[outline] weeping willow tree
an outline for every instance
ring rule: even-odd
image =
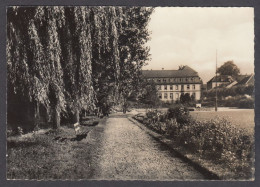
[[[69,7],[65,9],[65,26],[59,31],[61,38],[60,38],[62,45],[62,61],[64,65],[64,72],[65,94],[66,99],[67,103],[67,112],[71,112],[74,116],[72,120],[75,122],[79,122],[79,114],[82,109],[89,111],[93,111],[95,107],[95,103],[94,90],[92,84],[92,66],[91,68],[92,49],[91,40],[89,19],[90,9],[86,7]]]
[[[7,54],[9,93],[17,96],[22,100],[27,100],[29,104],[33,104],[35,110],[33,115],[36,123],[39,115],[39,104],[42,104],[46,109],[53,122],[53,127],[60,127],[60,113],[66,113],[69,107],[76,115],[82,107],[90,109],[94,106],[92,82],[91,79],[91,41],[85,14],[87,11],[80,8],[69,9],[69,13],[73,15],[66,18],[66,13],[64,7],[13,7],[8,9],[8,23]],[[70,28],[65,34],[66,28]]]
[[[92,66],[94,74],[93,75],[93,80],[94,88],[96,92],[97,102],[97,106],[106,111],[110,106],[118,103],[119,93],[119,74],[120,76],[119,61],[120,59],[118,45],[118,29],[116,26],[120,21],[116,14],[116,7],[97,7],[92,9],[92,13],[90,19],[92,28],[92,55]]]
[[[147,27],[152,13],[154,9],[145,7],[134,7],[130,8],[124,7],[117,12],[122,18],[122,22],[119,28],[120,34],[118,39],[120,52],[120,85],[119,84],[120,99],[125,107],[127,100],[132,98],[136,98],[137,94],[141,88],[141,69],[146,63],[149,59],[149,47],[146,46],[146,42],[150,39],[150,33]]]
[[[144,63],[148,58],[148,53],[149,49],[145,47],[145,43],[149,38],[147,26],[152,9],[148,8],[104,7],[10,7],[7,11],[7,56],[8,78],[8,113],[18,113],[15,108],[28,111],[17,118],[29,115],[33,116],[34,126],[38,123],[40,116],[39,108],[44,108],[47,114],[48,120],[53,122],[53,128],[59,128],[61,116],[71,119],[77,123],[79,120],[79,115],[82,110],[93,111],[96,106],[107,109],[108,106],[119,104],[123,98],[126,98],[126,94],[137,85],[140,70]],[[20,105],[17,107],[12,100],[21,101]]]
[[[141,69],[149,58],[149,48],[145,45],[149,39],[149,32],[147,27],[154,8],[138,7],[99,7],[93,9],[91,16],[91,24],[93,25],[92,36],[92,67],[95,74],[93,74],[93,82],[98,100],[97,106],[107,109],[112,105],[124,104],[134,93],[137,93],[140,86],[140,77]]]
[[[8,9],[8,18],[7,31],[8,35],[7,40],[7,45],[10,50],[7,50],[8,78],[9,87],[8,88],[10,92],[14,89],[13,94],[21,100],[27,100],[29,105],[32,105],[34,109],[34,123],[37,123],[39,118],[39,106],[40,104],[44,106],[47,112],[53,119],[53,127],[59,127],[60,123],[60,113],[65,110],[63,75],[63,70],[61,66],[61,49],[59,40],[59,36],[57,31],[63,18],[63,8],[53,7],[44,9],[41,7],[13,7]],[[26,109],[27,106],[20,106]],[[16,49],[19,53],[15,52]]]

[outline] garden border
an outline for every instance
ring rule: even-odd
[[[132,117],[128,117],[129,120],[155,139],[169,148],[180,158],[186,162],[190,164],[204,175],[210,180],[216,180],[237,181],[251,181],[255,179],[247,180],[239,180],[235,179],[235,173],[226,170],[226,169],[211,163],[209,161],[203,160],[198,157],[194,155],[184,153],[184,149],[179,146],[176,148],[173,140],[171,140],[156,132],[150,129],[143,124],[139,122]]]

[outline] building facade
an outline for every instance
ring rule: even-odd
[[[241,85],[254,85],[254,75],[252,74],[250,75],[242,75],[232,76],[234,77],[227,75],[218,75],[216,79],[216,77],[214,77],[207,82],[207,90],[209,90],[215,88],[216,86],[219,87],[232,88],[230,87]]]
[[[215,76],[207,82],[207,90],[209,90],[213,88],[222,86],[226,86],[232,83],[234,80],[231,76],[227,75],[218,75],[217,77]]]
[[[178,70],[143,70],[142,73],[144,78],[148,81],[152,81],[157,85],[158,91],[158,96],[162,101],[167,102],[172,102],[176,101],[181,99],[180,98],[181,94],[185,94],[187,93],[196,100],[199,100],[201,97],[201,89],[202,81],[197,72],[188,66],[184,66]]]

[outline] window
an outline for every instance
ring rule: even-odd
[[[163,82],[166,83],[166,79],[163,79]]]
[[[193,77],[192,76],[191,81],[194,81]]]
[[[182,80],[180,77],[179,81],[181,82]]]
[[[170,99],[173,99],[173,93],[170,93]]]
[[[193,91],[192,96],[195,100],[196,96],[196,93],[194,92]]]
[[[181,85],[181,90],[184,90],[184,85]]]
[[[158,90],[161,90],[161,85],[159,85],[158,88]]]
[[[172,79],[169,78],[169,82],[172,82]]]
[[[167,99],[168,96],[167,93],[164,93],[164,99]]]
[[[173,85],[170,85],[170,90],[173,90]]]
[[[160,79],[157,80],[160,84],[161,80]]]
[[[188,82],[188,78],[186,78],[186,82]]]
[[[159,99],[162,99],[162,95],[163,94],[159,93]]]
[[[187,90],[191,89],[190,88],[190,85],[187,85]]]
[[[176,100],[179,100],[179,93],[176,93]]]
[[[176,85],[176,90],[178,90],[178,85]]]
[[[167,90],[167,85],[165,85],[164,88],[164,90]]]
[[[193,89],[195,89],[195,83],[193,86]]]

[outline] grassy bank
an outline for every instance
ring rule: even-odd
[[[33,133],[29,133],[25,135],[8,137],[7,140],[7,179],[42,179],[40,180],[49,179],[84,179],[93,177],[93,171],[97,166],[96,161],[92,159],[98,154],[98,149],[93,144],[93,136],[96,136],[92,132],[94,127],[87,127],[91,130],[86,138],[79,141],[75,140],[75,132],[73,128],[63,127],[57,131],[49,130],[41,130]],[[103,124],[103,121],[99,122]]]

